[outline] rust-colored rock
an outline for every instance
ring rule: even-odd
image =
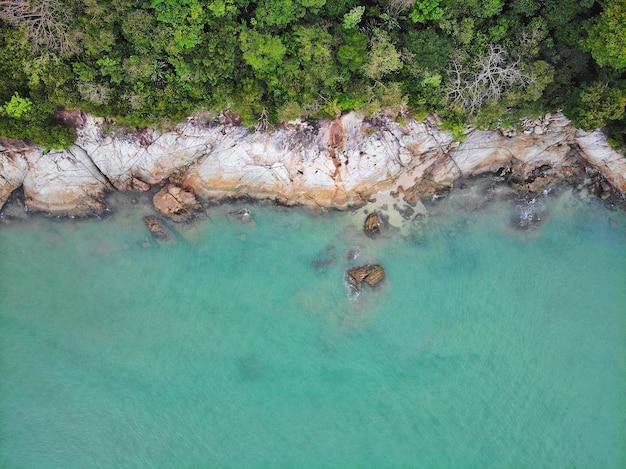
[[[379,236],[385,228],[385,223],[381,214],[377,212],[373,212],[368,215],[364,223],[364,232],[367,236],[371,238],[375,238]]]
[[[385,276],[385,271],[381,265],[375,264],[370,267],[366,275],[363,279],[363,283],[364,282],[370,286],[373,286],[377,284],[382,281]]]
[[[167,217],[176,222],[181,222],[186,221],[195,216],[202,207],[192,192],[185,190],[180,187],[170,184],[157,193],[153,198],[153,203],[156,210]]]
[[[363,282],[370,286],[374,286],[384,279],[385,275],[384,268],[378,264],[368,264],[358,267],[352,268],[347,271],[347,279],[349,284],[354,287],[357,291],[361,291]]]
[[[137,178],[133,177],[130,182],[130,186],[133,190],[142,192],[146,192],[150,189],[150,185],[147,183]]]

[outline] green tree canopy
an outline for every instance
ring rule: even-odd
[[[588,37],[581,42],[585,48],[590,51],[594,58],[600,66],[608,66],[617,71],[622,71],[626,70],[626,0],[608,0],[605,4],[602,12],[598,18],[591,20],[587,27]]]

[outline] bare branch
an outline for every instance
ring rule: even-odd
[[[262,112],[259,118],[258,117],[256,128],[255,126],[255,131],[266,131],[268,130],[269,120],[269,116],[267,111],[264,107],[262,111]]]
[[[4,19],[10,24],[23,30],[26,38],[31,41],[34,52],[38,52],[43,48],[48,48],[61,53],[69,53],[76,52],[77,46],[68,34],[69,27],[73,19],[69,7],[58,0],[0,0],[0,18]]]
[[[505,48],[499,45],[489,44],[486,51],[480,55],[472,67],[465,67],[460,58],[454,59],[447,70],[448,78],[446,93],[453,105],[458,105],[470,114],[476,111],[485,100],[498,100],[502,98],[504,92],[509,88],[516,86],[523,88],[535,82],[535,77],[523,73],[520,66],[520,59],[512,60]]]

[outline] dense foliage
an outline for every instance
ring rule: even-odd
[[[560,108],[581,128],[607,127],[617,141],[624,142],[626,87],[626,0],[94,0],[0,0],[0,136],[30,140],[48,147],[68,145],[73,139],[72,129],[55,120],[55,110],[78,108],[133,126],[165,126],[201,109],[216,112],[226,108],[241,116],[245,125],[269,124],[301,117],[330,117],[353,108],[369,115],[436,112],[454,127],[467,122],[482,128],[514,125],[522,117]]]

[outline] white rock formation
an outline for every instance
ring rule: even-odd
[[[112,189],[106,177],[92,161],[84,150],[79,147],[75,146],[66,150],[50,152],[41,156],[29,164],[29,168],[23,182],[23,187],[26,206],[31,209],[61,214],[69,214],[84,215],[101,212],[104,208],[104,204],[100,201],[107,190]]]
[[[0,208],[5,204],[12,191],[21,186],[32,164],[43,155],[41,149],[34,147],[20,149],[18,148],[11,150],[0,146]]]
[[[612,186],[623,194],[626,194],[626,157],[622,154],[612,149],[606,140],[605,136],[599,130],[592,132],[586,132],[579,130],[576,133],[576,142],[579,146],[581,150],[583,158],[592,166],[596,169],[610,182]]]
[[[531,181],[538,167],[552,177],[566,177],[569,171],[582,171],[586,165],[594,167],[622,194],[626,194],[626,160],[622,154],[611,149],[601,132],[577,132],[560,113],[547,115],[540,120],[542,132],[471,131],[463,142],[453,140],[449,132],[440,131],[433,120],[417,121],[409,119],[402,125],[392,122],[372,125],[354,112],[332,121],[318,121],[316,130],[310,126],[281,128],[273,132],[249,132],[243,128],[199,124],[191,119],[163,135],[153,130],[106,136],[102,130],[104,120],[84,115],[75,146],[67,150],[45,153],[35,147],[0,148],[0,208],[14,189],[23,186],[26,206],[31,209],[60,214],[87,214],[103,210],[102,196],[109,190],[145,190],[151,185],[173,182],[193,191],[201,198],[252,197],[273,199],[288,204],[343,208],[363,203],[370,198],[402,193],[407,201],[415,202],[419,197],[453,185],[456,179],[490,171],[503,170],[530,191],[540,187]]]
[[[211,129],[186,123],[179,124],[174,130],[163,134],[150,130],[139,133],[128,133],[120,135],[105,135],[102,131],[103,119],[86,116],[84,126],[77,131],[76,145],[83,149],[117,189],[126,190],[131,188],[131,179],[136,178],[149,184],[158,184],[179,168],[184,167],[211,150],[211,143],[221,136],[218,128]]]

